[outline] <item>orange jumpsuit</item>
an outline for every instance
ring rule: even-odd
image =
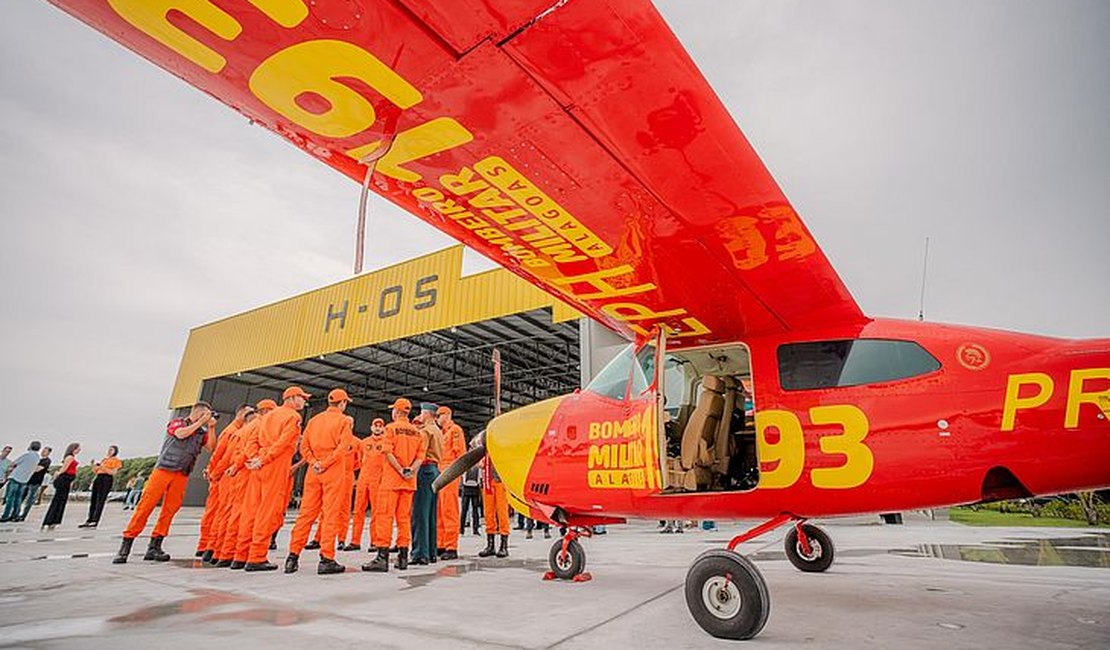
[[[188,478],[187,474],[156,468],[152,472],[144,487],[142,495],[128,526],[123,533],[124,537],[133,539],[141,533],[154,508],[162,501],[160,514],[151,533],[151,537],[167,537],[173,517],[182,505]]]
[[[233,540],[228,540],[232,545],[233,554],[228,556],[237,561],[245,563],[249,555],[255,521],[261,500],[262,490],[257,471],[250,470],[245,466],[246,461],[258,454],[259,446],[259,438],[263,422],[273,411],[255,420],[242,431],[240,449],[233,464],[238,470],[238,475],[242,480],[238,527]]]
[[[213,544],[214,556],[218,559],[234,559],[247,475],[243,467],[243,445],[244,437],[257,426],[257,418],[232,432],[227,438],[225,450],[217,463],[215,455],[209,465],[209,474],[220,477],[221,493]],[[234,466],[236,472],[234,476],[227,476],[226,472]]]
[[[354,474],[359,454],[358,440],[351,434],[349,452],[344,457],[344,468],[343,481],[341,489],[342,497],[339,509],[336,513],[336,523],[334,529],[340,542],[344,540],[351,518],[353,507],[352,500],[355,480]]]
[[[208,470],[209,490],[204,511],[200,525],[200,535],[196,551],[215,550],[216,527],[219,517],[219,513],[222,499],[221,484],[222,473],[216,470],[222,461],[227,449],[229,438],[244,424],[242,420],[237,418],[228,424],[220,435],[218,441],[209,461]]]
[[[457,551],[460,532],[459,527],[459,478],[439,490],[437,505],[437,535],[438,545],[443,549]],[[442,430],[443,446],[439,467],[441,473],[466,452],[466,445],[464,433],[460,426],[449,420]]]
[[[369,506],[371,515],[371,537],[375,526],[374,522],[381,509],[376,505],[383,469],[384,457],[382,453],[385,433],[377,435],[371,434],[361,441],[361,451],[360,472],[356,488],[356,496],[351,528],[350,543],[360,546],[366,521],[366,511]]]
[[[487,455],[483,460],[482,468],[483,486],[482,495],[486,529],[487,534],[509,535],[509,506],[505,487]]]
[[[345,475],[350,456],[350,449],[354,446],[353,419],[334,406],[329,406],[327,410],[311,418],[306,426],[300,449],[308,467],[299,514],[293,529],[289,550],[291,555],[299,555],[306,544],[313,522],[319,517],[322,530],[320,540],[320,557],[334,559],[341,513],[346,511],[342,500],[349,500],[349,491],[344,494],[344,487],[348,485]],[[323,472],[317,472],[314,467],[318,462]]]
[[[182,471],[172,471],[156,467],[152,472],[144,487],[142,494],[128,525],[123,533],[123,537],[133,539],[141,533],[154,509],[161,501],[161,509],[151,534],[151,538],[160,537],[167,537],[172,520],[182,505],[189,475]],[[199,429],[205,433],[197,433],[193,435],[204,435],[206,444],[210,442],[211,431]]]
[[[254,564],[266,562],[272,534],[276,531],[275,523],[287,504],[286,496],[291,465],[301,428],[301,414],[286,403],[262,417],[257,433],[252,439],[256,445],[248,444],[247,458],[260,458],[262,465],[260,469],[253,471],[248,489],[248,505],[256,504],[252,530],[250,538],[247,562]]]
[[[390,548],[393,524],[397,525],[397,548],[408,548],[411,544],[411,521],[413,496],[416,488],[416,473],[406,480],[389,462],[387,457],[391,452],[402,468],[411,467],[424,459],[427,451],[427,437],[413,426],[406,416],[386,426],[382,452],[384,460],[378,500],[375,504],[381,511],[381,517],[376,520],[372,529],[372,543],[379,549]]]

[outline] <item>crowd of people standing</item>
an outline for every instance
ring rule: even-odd
[[[171,558],[163,547],[174,517],[182,505],[186,484],[202,448],[213,452],[203,476],[210,482],[195,555],[203,561],[219,567],[250,572],[274,571],[280,567],[269,559],[292,498],[295,476],[303,466],[305,475],[299,513],[293,526],[283,568],[286,573],[298,572],[303,551],[319,549],[318,574],[345,572],[336,552],[360,550],[368,527],[368,549],[375,557],[361,567],[366,572],[383,572],[457,558],[460,535],[469,522],[477,534],[479,509],[485,514],[487,544],[477,555],[507,557],[510,519],[505,489],[489,461],[435,493],[432,486],[440,472],[466,452],[466,438],[448,406],[424,404],[413,418],[411,401],[400,397],[390,405],[390,422],[375,418],[366,437],[356,437],[353,418],[345,412],[352,400],[342,387],[327,394],[327,407],[304,423],[302,414],[311,396],[298,386],[284,390],[281,405],[270,399],[238,406],[234,419],[217,434],[217,419],[208,403],[197,402],[186,417],[169,421],[161,452],[123,535],[114,563],[127,563],[136,539],[142,534],[156,506],[161,507],[142,559],[163,562]],[[460,482],[465,509],[460,514]]]
[[[4,487],[3,510],[0,522],[24,522],[32,507],[41,501],[48,483],[53,487],[53,493],[42,523],[42,529],[51,530],[62,524],[72,488],[80,466],[78,455],[81,451],[80,443],[70,443],[66,448],[59,465],[53,469],[52,448],[37,441],[32,441],[25,452],[17,458],[11,459],[12,447],[7,446],[0,450],[0,483]],[[94,528],[98,525],[111,492],[116,474],[123,468],[118,446],[111,445],[102,459],[91,462],[93,478],[90,488],[88,518],[79,528]],[[129,480],[141,489],[142,475],[136,475]],[[53,479],[47,482],[52,473]]]
[[[279,569],[269,559],[293,495],[294,479],[300,469],[305,474],[298,512],[283,567],[286,573],[298,572],[302,552],[319,549],[318,574],[344,572],[335,552],[362,550],[364,541],[373,558],[361,568],[372,573],[459,558],[459,539],[468,527],[478,536],[480,519],[485,521],[486,545],[477,555],[507,557],[511,518],[505,488],[488,458],[436,493],[432,486],[439,474],[468,450],[465,434],[446,405],[422,404],[416,415],[408,398],[397,398],[390,406],[390,423],[376,417],[364,438],[354,435],[354,419],[345,412],[352,400],[342,387],[328,393],[326,409],[301,424],[310,395],[296,385],[285,389],[280,405],[271,398],[238,407],[233,420],[217,433],[218,417],[207,402],[197,402],[185,417],[169,421],[159,456],[148,477],[136,473],[125,485],[124,510],[133,510],[113,563],[126,564],[136,538],[142,534],[156,507],[160,507],[143,560],[169,561],[163,545],[183,501],[187,483],[202,450],[213,453],[203,475],[210,485],[195,556],[216,566],[255,572]],[[51,448],[33,440],[25,453],[13,459],[11,446],[0,451],[0,477],[6,485],[1,521],[23,521],[44,490],[42,486],[52,469]],[[114,444],[101,459],[93,462],[88,516],[81,528],[97,528],[123,463]],[[53,473],[53,494],[42,525],[47,530],[61,524],[80,463],[80,444],[70,443]],[[520,518],[517,525],[531,537],[534,521]]]

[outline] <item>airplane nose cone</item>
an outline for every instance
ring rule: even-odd
[[[486,447],[496,470],[508,490],[518,497],[523,498],[527,478],[541,441],[551,426],[553,415],[566,396],[547,400],[517,409],[493,419],[486,428]]]

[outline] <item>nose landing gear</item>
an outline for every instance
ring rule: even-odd
[[[593,575],[585,571],[586,561],[585,551],[577,538],[592,536],[592,530],[587,527],[573,527],[568,529],[561,539],[556,540],[549,552],[549,564],[551,568],[544,576],[544,580],[551,580],[556,579],[583,582],[591,580]]]

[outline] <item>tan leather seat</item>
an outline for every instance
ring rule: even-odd
[[[724,386],[722,415],[719,421],[718,428],[715,434],[712,446],[713,458],[713,473],[727,475],[731,457],[733,453],[732,444],[731,426],[732,414],[738,399],[738,383],[733,377],[722,377]]]
[[[711,469],[715,461],[712,451],[712,445],[716,438],[723,412],[725,383],[717,376],[706,376],[702,381],[702,390],[698,398],[697,404],[684,429],[681,442],[681,454],[678,468],[668,474],[668,484],[690,490],[696,490],[699,486],[708,485],[712,476]]]

